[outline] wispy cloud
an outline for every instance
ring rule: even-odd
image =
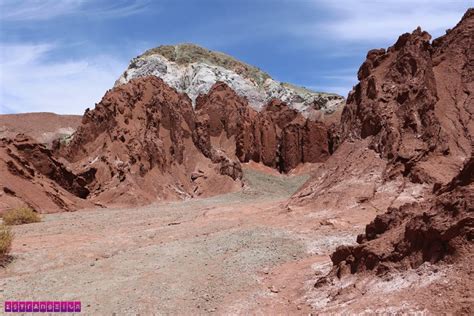
[[[314,91],[318,91],[335,93],[346,98],[352,86],[340,85],[310,85],[306,87]]]
[[[0,112],[23,111],[57,111],[61,113],[80,113],[87,107],[93,106],[125,68],[130,58],[151,47],[166,43],[193,42],[226,52],[261,67],[282,81],[299,82],[321,91],[333,91],[346,95],[356,81],[356,73],[368,50],[393,44],[401,33],[413,31],[418,25],[437,37],[456,24],[469,6],[469,1],[443,0],[270,0],[236,1],[204,0],[200,1],[175,0],[0,0]]]
[[[328,13],[328,18],[318,21],[308,21],[294,30],[298,33],[307,36],[325,36],[330,40],[352,42],[393,42],[400,34],[411,31],[420,26],[435,36],[442,35],[446,29],[454,26],[458,21],[469,4],[462,1],[430,0],[386,0],[382,1],[368,0],[353,1],[345,0],[334,1],[328,0],[312,0],[312,10],[319,10],[323,9]]]
[[[48,55],[59,49],[58,45],[48,43],[44,44],[0,44],[1,57],[0,66],[0,114],[10,112],[52,111],[58,113],[71,113],[82,114],[85,108],[94,106],[94,102],[98,102],[107,89],[113,86],[114,81],[119,75],[121,70],[125,68],[126,62],[118,60],[111,56],[98,56],[73,61],[65,60],[48,62]]]
[[[0,4],[0,8],[1,16],[4,21],[25,21],[46,20],[62,16],[73,15],[86,15],[90,17],[97,16],[95,17],[108,18],[121,17],[136,14],[143,11],[148,6],[149,0],[118,0],[111,3],[100,0],[27,0],[20,1],[18,0],[3,0]]]
[[[401,34],[412,31],[419,26],[430,33],[435,38],[444,34],[446,29],[454,27],[469,6],[469,1],[443,0],[336,0],[309,0],[303,2],[308,12],[314,12],[314,14],[307,14],[303,18],[287,23],[290,34],[299,38],[318,53],[331,59],[335,64],[331,73],[320,72],[310,85],[317,90],[333,91],[346,96],[348,92],[357,81],[357,69],[364,59],[367,51],[373,48],[386,47],[393,44]],[[352,64],[351,69],[344,70],[337,63],[347,65],[347,60]]]
[[[314,91],[323,91],[336,93],[342,96],[347,97],[348,93],[357,82],[357,75],[336,75],[334,76],[330,75],[327,76],[321,76],[320,78],[321,84],[312,84],[308,85],[300,84],[301,86],[305,86]]]

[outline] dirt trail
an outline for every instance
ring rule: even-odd
[[[304,312],[310,310],[304,301],[305,281],[315,276],[311,264],[329,262],[328,253],[341,243],[353,242],[354,237],[371,217],[357,219],[358,223],[320,222],[325,219],[334,218],[334,214],[305,214],[287,209],[284,202],[307,178],[307,176],[278,176],[246,168],[245,175],[247,186],[243,191],[200,200],[157,204],[133,209],[96,209],[77,212],[45,215],[41,223],[14,227],[15,238],[13,249],[14,262],[0,272],[0,287],[2,300],[81,300],[85,314],[117,314],[223,313],[238,313],[274,311],[285,313]]]

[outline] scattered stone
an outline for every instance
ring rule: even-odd
[[[279,293],[279,289],[274,286],[270,286],[272,287],[269,287],[270,291],[273,293]]]

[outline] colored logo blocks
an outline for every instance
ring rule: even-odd
[[[4,312],[10,312],[14,313],[19,312],[23,313],[26,312],[37,312],[44,313],[65,312],[76,313],[81,312],[81,301],[6,301],[4,304]]]

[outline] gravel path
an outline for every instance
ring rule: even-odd
[[[96,209],[77,212],[44,215],[43,222],[14,227],[15,239],[12,253],[15,258],[14,262],[0,272],[0,290],[4,300],[81,300],[85,314],[103,315],[118,314],[225,313],[228,303],[247,291],[261,288],[261,272],[282,264],[300,259],[308,255],[306,241],[290,230],[265,222],[269,215],[281,213],[282,203],[306,180],[304,176],[294,177],[274,176],[254,171],[246,170],[247,187],[243,191],[207,199],[168,203],[162,203],[131,209]]]
[[[94,209],[75,212],[44,215],[43,222],[13,227],[15,238],[12,251],[15,260],[4,269],[0,269],[0,300],[80,300],[84,315],[242,314],[307,314],[313,311],[311,305],[315,306],[314,285],[317,275],[330,268],[329,254],[340,244],[353,243],[357,234],[363,231],[364,225],[376,215],[372,210],[359,211],[359,206],[332,209],[322,202],[305,207],[287,206],[288,199],[306,180],[309,176],[284,176],[246,167],[244,171],[246,185],[242,191],[199,200],[159,203],[143,207],[124,209]]]

